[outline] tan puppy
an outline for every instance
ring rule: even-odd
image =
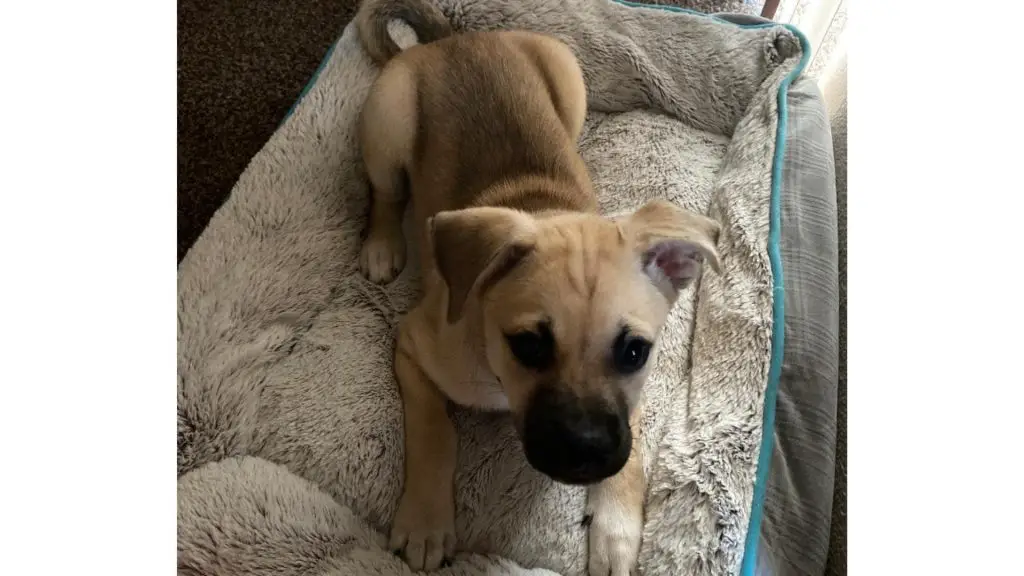
[[[423,266],[423,300],[402,320],[394,365],[404,407],[405,445],[405,486],[392,527],[391,544],[414,569],[435,569],[454,553],[454,476],[457,442],[446,401],[480,409],[510,411],[530,465],[559,482],[588,485],[589,573],[625,575],[634,567],[641,539],[645,486],[636,433],[644,380],[656,352],[658,336],[680,289],[697,276],[705,258],[717,269],[717,223],[664,202],[653,202],[617,222],[598,215],[589,177],[576,145],[585,118],[586,94],[581,71],[570,49],[553,38],[525,32],[493,32],[452,35],[449,22],[428,0],[366,0],[356,18],[363,45],[384,68],[369,96],[360,122],[363,153],[373,190],[370,224],[359,264],[371,281],[388,282],[404,267],[406,256],[401,224],[407,195],[412,194]],[[389,19],[404,19],[425,43],[401,51],[386,31]]]

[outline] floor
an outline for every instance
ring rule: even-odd
[[[178,223],[177,255],[179,263],[225,198],[250,159],[269,138],[316,69],[317,65],[354,13],[357,0],[179,0],[178,7]]]
[[[359,0],[178,0],[178,223],[177,256],[179,262],[210,220],[253,155],[266,143],[317,67],[318,63],[353,15]],[[845,114],[842,120],[842,150],[837,146],[836,155],[844,157],[840,198],[841,276],[843,317],[840,393],[840,437],[837,456],[837,489],[833,523],[833,543],[827,575],[846,574],[845,535],[845,390]],[[670,4],[707,11],[734,11],[743,7],[745,0],[646,0],[651,3]]]

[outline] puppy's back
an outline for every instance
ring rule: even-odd
[[[495,183],[530,175],[537,175],[562,181],[578,182],[583,169],[575,147],[575,136],[567,126],[567,115],[579,116],[580,124],[586,107],[580,77],[579,103],[571,107],[578,111],[564,113],[560,105],[566,91],[552,83],[574,83],[575,78],[548,78],[550,65],[538,43],[555,42],[543,36],[521,32],[477,32],[452,36],[436,42],[411,48],[395,59],[395,65],[407,65],[416,77],[419,123],[412,175],[414,183],[445,189],[448,202],[436,209],[452,209],[472,205],[478,194]]]

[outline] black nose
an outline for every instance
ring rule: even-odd
[[[579,399],[554,387],[544,386],[535,393],[526,411],[523,423],[523,444],[527,459],[533,467],[557,481],[569,484],[592,484],[614,475],[624,466],[628,458],[632,439],[624,403],[613,406],[600,399]]]

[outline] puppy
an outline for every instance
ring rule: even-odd
[[[434,570],[454,553],[454,479],[457,441],[446,403],[511,413],[527,459],[535,469],[562,483],[588,486],[589,572],[594,575],[626,575],[634,567],[641,540],[645,486],[638,436],[643,384],[658,349],[658,336],[680,291],[697,277],[705,260],[718,270],[717,222],[658,200],[617,221],[599,216],[591,181],[576,147],[587,109],[583,73],[569,48],[554,38],[527,32],[489,32],[454,34],[445,16],[428,0],[366,0],[356,18],[362,43],[383,70],[372,88],[361,117],[361,148],[372,187],[371,217],[360,257],[361,272],[372,282],[390,282],[403,268],[407,257],[401,224],[407,197],[412,196],[422,268],[423,298],[400,325],[394,364],[404,409],[405,459],[404,487],[389,541],[414,570]],[[391,19],[404,19],[415,31],[421,43],[402,51],[387,33]]]

